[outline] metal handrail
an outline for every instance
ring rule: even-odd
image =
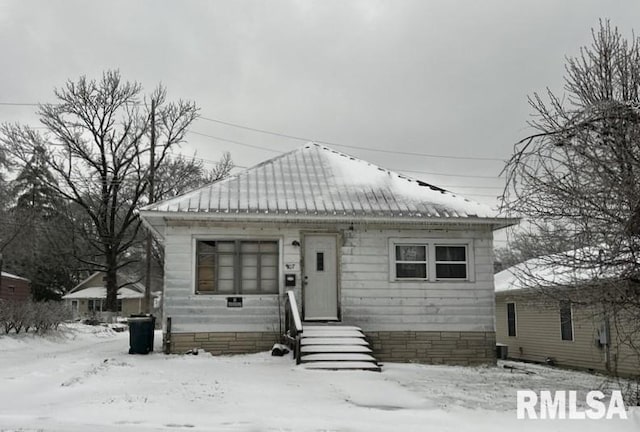
[[[285,332],[284,337],[287,343],[293,351],[294,358],[298,365],[300,362],[300,349],[301,335],[303,332],[303,327],[301,318],[299,314],[294,292],[290,289],[287,293],[285,304]]]

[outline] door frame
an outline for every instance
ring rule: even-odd
[[[339,232],[333,231],[301,231],[300,236],[301,240],[300,255],[301,281],[301,290],[302,320],[307,322],[306,315],[305,292],[306,288],[305,277],[305,252],[306,238],[316,236],[328,236],[335,237],[336,251],[335,257],[336,259],[336,296],[337,320],[309,320],[312,322],[316,321],[321,322],[327,321],[332,322],[342,322],[341,301],[341,249],[339,246],[342,238]]]

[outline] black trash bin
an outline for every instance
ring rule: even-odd
[[[147,354],[153,351],[154,340],[155,318],[153,315],[148,315],[132,315],[128,320],[130,339],[130,345],[129,354]]]

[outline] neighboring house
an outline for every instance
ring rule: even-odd
[[[4,272],[2,272],[0,282],[0,300],[15,301],[25,301],[31,299],[32,295],[30,283],[28,279],[19,276]]]
[[[604,372],[619,375],[637,376],[640,372],[640,333],[637,329],[637,322],[632,324],[636,330],[630,333],[618,328],[622,320],[613,318],[610,313],[596,303],[589,305],[581,305],[583,299],[596,298],[589,291],[609,289],[606,284],[593,283],[597,276],[588,270],[577,271],[572,268],[556,265],[541,264],[541,259],[533,259],[495,274],[496,304],[496,341],[508,347],[508,358],[537,362],[544,362],[561,366]],[[634,350],[630,344],[635,344]]]
[[[68,293],[61,298],[68,304],[72,311],[74,319],[91,317],[95,316],[99,318],[103,317],[106,310],[106,288],[103,272],[95,272],[68,292]],[[130,282],[130,284],[119,289],[117,297],[118,310],[117,315],[126,317],[132,314],[137,314],[142,313],[144,309],[143,305],[145,290],[144,286],[140,283],[136,282]],[[128,282],[127,278],[118,275],[118,283]]]
[[[233,176],[180,196],[141,209],[142,221],[164,241],[165,255],[164,317],[171,317],[171,352],[180,352],[197,346],[213,353],[238,353],[271,349],[274,339],[282,334],[285,291],[294,290],[304,323],[329,322],[361,327],[372,344],[375,354],[380,360],[465,364],[495,362],[493,263],[492,254],[493,231],[518,222],[500,217],[490,208],[439,188],[316,144],[310,144],[266,161]]]

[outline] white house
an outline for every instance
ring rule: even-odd
[[[311,143],[291,152],[276,157],[223,180],[140,210],[144,222],[165,242],[165,266],[164,315],[171,319],[170,351],[178,352],[198,346],[213,353],[249,352],[268,349],[281,334],[286,290],[294,290],[304,323],[335,323],[361,327],[379,360],[469,364],[495,361],[494,297],[492,247],[493,231],[517,222],[499,216],[492,209],[442,189],[390,171],[323,146]]]
[[[103,272],[96,272],[71,289],[67,294],[62,297],[72,311],[74,319],[93,317],[102,318],[103,313],[106,309],[106,286]],[[127,316],[134,314],[142,313],[144,309],[143,304],[145,292],[145,288],[141,283],[135,282],[130,282],[129,285],[121,287],[118,291],[117,298],[117,302],[118,308],[117,315],[122,316]],[[121,284],[124,282],[123,277],[119,275],[117,280]]]

